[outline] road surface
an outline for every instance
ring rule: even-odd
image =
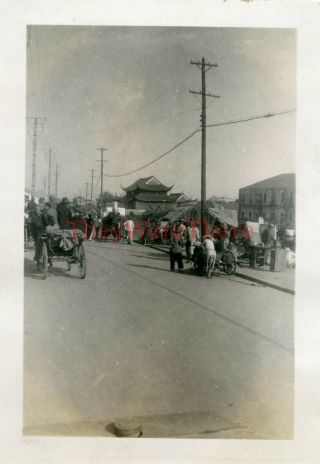
[[[24,433],[53,433],[82,434],[104,434],[96,424],[108,424],[119,418],[140,418],[142,425],[152,418],[171,435],[186,436],[213,430],[215,420],[229,431],[229,438],[237,437],[231,429],[244,428],[262,438],[285,439],[292,438],[294,389],[293,296],[222,273],[209,279],[195,276],[187,263],[183,273],[170,273],[168,254],[136,244],[115,244],[92,241],[85,243],[87,258],[87,277],[81,281],[75,264],[68,273],[64,263],[56,264],[45,281],[39,279],[34,269],[32,252],[25,252],[24,387]],[[169,427],[176,420],[176,428]]]

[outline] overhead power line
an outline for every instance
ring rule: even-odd
[[[283,111],[279,112],[269,113],[261,115],[254,116],[236,120],[232,120],[224,122],[219,123],[215,123],[206,125],[206,127],[210,128],[211,127],[216,127],[223,126],[240,123],[247,122],[254,120],[282,115],[295,112],[297,110],[293,109],[291,110]]]
[[[127,173],[117,174],[116,175],[104,174],[107,177],[114,177],[112,178],[126,176],[134,173],[147,167],[151,165],[162,158],[163,158],[169,154],[177,148],[183,144],[197,133],[201,129],[197,129],[187,137],[171,148],[166,152],[156,158],[148,163],[138,168],[128,172]]]
[[[168,155],[180,146],[182,145],[194,136],[196,133],[201,131],[201,129],[197,129],[191,133],[191,134],[164,153],[157,157],[151,161],[133,170],[124,173],[118,174],[104,174],[105,177],[115,178],[128,176],[148,167]],[[226,126],[232,124],[243,123],[255,120],[277,116],[296,112],[296,108],[291,110],[281,111],[282,112],[266,113],[266,114],[249,117],[236,120],[232,120],[223,122],[206,125],[207,128],[214,127]]]

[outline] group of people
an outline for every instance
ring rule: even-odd
[[[182,254],[183,248],[185,248],[187,258],[187,262],[193,260],[193,251],[195,246],[200,247],[205,257],[206,263],[207,267],[210,259],[211,260],[213,269],[215,265],[217,257],[217,252],[223,252],[228,242],[228,235],[225,231],[224,227],[220,225],[218,232],[213,229],[210,234],[205,234],[201,243],[200,238],[200,233],[198,225],[190,222],[186,222],[179,220],[177,224],[169,228],[170,256],[170,270],[174,272],[175,268],[175,263],[177,262],[179,272],[182,272],[183,267]]]
[[[34,242],[35,250],[35,255],[34,259],[39,267],[39,262],[41,257],[42,247],[41,238],[45,232],[49,232],[53,234],[60,230],[68,230],[76,228],[82,230],[88,240],[97,239],[101,237],[101,231],[103,231],[103,238],[105,239],[112,233],[114,240],[119,241],[121,237],[124,237],[128,244],[132,244],[134,231],[134,223],[130,215],[124,218],[120,216],[119,212],[115,211],[108,212],[105,210],[99,214],[94,208],[90,207],[85,211],[73,204],[72,205],[66,196],[59,202],[54,195],[50,195],[48,201],[42,196],[36,204],[34,198],[25,203],[25,241],[27,243],[32,238]]]
[[[58,202],[54,195],[49,195],[49,201],[46,202],[45,198],[40,198],[38,203],[36,203],[33,197],[25,206],[25,227],[26,241],[28,241],[31,235],[34,242],[35,252],[34,260],[37,262],[38,269],[42,251],[42,245],[41,238],[45,232],[53,233],[59,230],[72,229],[72,220],[74,217],[74,213],[72,210],[71,205],[67,197],[62,198],[61,202]]]

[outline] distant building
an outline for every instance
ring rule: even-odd
[[[134,209],[149,209],[164,206],[173,207],[178,204],[183,202],[189,200],[185,194],[181,193],[172,194],[168,195],[168,192],[174,187],[172,186],[168,187],[163,184],[154,176],[150,176],[145,178],[140,178],[128,187],[122,187],[126,194],[123,200],[125,203],[127,208]]]
[[[239,223],[246,221],[258,222],[259,218],[263,218],[265,222],[273,222],[279,227],[294,227],[295,223],[295,173],[288,173],[269,178],[240,189],[239,192],[239,202],[238,217]]]

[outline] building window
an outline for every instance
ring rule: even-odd
[[[252,204],[252,194],[250,194],[250,204]]]
[[[245,213],[243,210],[241,216],[243,220],[245,217]]]
[[[281,191],[281,203],[284,203],[285,196],[285,192],[283,191]]]
[[[253,219],[252,218],[252,213],[253,212],[249,211],[249,220]]]
[[[267,199],[267,194],[265,191],[264,196],[264,203],[266,203]]]

